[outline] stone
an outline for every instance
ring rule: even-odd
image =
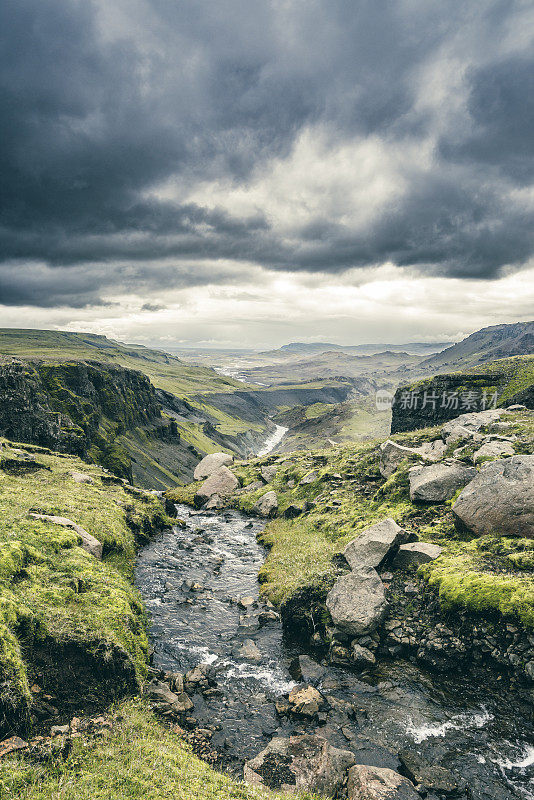
[[[29,516],[34,519],[69,528],[75,531],[81,540],[81,547],[91,555],[100,560],[102,559],[103,548],[101,542],[89,533],[83,528],[67,518],[51,515],[41,514],[30,512]]]
[[[499,420],[505,409],[489,409],[481,412],[471,412],[459,415],[445,424],[441,430],[441,437],[449,444],[449,440],[455,430],[460,427],[467,432],[467,438],[478,432],[482,428],[490,425]]]
[[[290,673],[295,680],[316,686],[320,683],[326,672],[325,668],[306,655],[299,655],[291,664],[289,669]]]
[[[478,474],[463,490],[453,506],[453,511],[459,524],[478,536],[489,535],[534,538],[534,455],[516,455],[509,458],[485,463]]]
[[[284,512],[284,517],[288,519],[292,519],[297,517],[305,513],[306,507],[306,503],[299,504],[293,503],[286,508]]]
[[[270,491],[261,496],[253,507],[253,511],[260,516],[266,518],[273,517],[276,513],[278,509],[278,501],[276,493],[274,491]]]
[[[312,792],[327,797],[334,797],[343,785],[348,768],[354,764],[354,756],[350,751],[332,747],[325,738],[315,735],[303,735],[287,738],[277,737],[271,740],[268,746],[252,760],[246,762],[244,769],[244,779],[248,784],[261,785],[274,790],[290,793]]]
[[[219,494],[214,494],[208,500],[204,507],[207,510],[220,510],[225,507],[224,501]]]
[[[421,800],[413,785],[407,778],[390,769],[358,764],[351,767],[348,774],[347,793],[348,800]]]
[[[221,452],[217,452],[208,455],[203,458],[196,467],[194,471],[194,480],[200,480],[208,478],[223,466],[229,467],[228,466],[233,463],[233,456],[229,454]]]
[[[291,690],[288,699],[290,706],[290,711],[296,715],[307,717],[313,717],[317,714],[319,710],[324,704],[324,700],[319,691],[312,686],[298,686]]]
[[[94,478],[88,474],[75,471],[71,471],[70,474],[75,483],[82,484],[94,484],[95,482]]]
[[[351,651],[352,661],[359,666],[369,666],[376,663],[376,658],[372,652],[367,648],[362,646],[355,641],[351,645]]]
[[[252,639],[246,639],[240,647],[235,652],[235,657],[242,660],[254,663],[259,663],[262,659],[261,653],[255,643]]]
[[[212,473],[197,490],[195,496],[195,504],[203,504],[209,500],[212,496],[217,495],[221,498],[229,496],[239,485],[237,479],[229,469],[225,466],[221,466],[218,470]]]
[[[57,725],[51,726],[50,733],[51,737],[54,737],[68,734],[70,730],[69,723],[64,725]]]
[[[432,465],[412,468],[409,472],[410,492],[410,500],[429,503],[441,503],[453,497],[457,490],[465,486],[476,476],[476,469],[459,462],[440,462]]]
[[[513,446],[509,441],[493,440],[482,445],[473,455],[473,460],[475,464],[479,463],[487,459],[494,459],[506,456],[512,456],[516,453]]]
[[[412,567],[417,567],[438,558],[443,549],[437,545],[423,542],[415,542],[406,544],[400,546],[393,563],[393,569],[404,569]]]
[[[356,759],[357,765],[364,765],[373,767],[386,768],[398,772],[401,766],[400,761],[396,755],[380,745],[368,740],[362,739],[352,740],[351,748],[352,746]]]
[[[300,480],[299,485],[308,485],[316,481],[319,477],[319,470],[312,470]]]
[[[403,446],[389,439],[380,445],[380,462],[379,467],[381,475],[385,478],[389,478],[397,469],[401,462],[405,459],[412,459],[415,457],[422,457],[422,453],[416,449]]]
[[[27,742],[17,736],[13,736],[9,738],[0,742],[0,759],[11,753],[16,751],[25,749],[29,746]]]
[[[386,558],[392,550],[409,539],[409,534],[397,525],[393,519],[387,518],[363,530],[359,535],[347,545],[343,552],[345,558],[353,570],[369,567],[378,568]]]
[[[336,628],[352,636],[359,636],[374,631],[383,618],[387,608],[384,586],[377,573],[373,568],[360,570],[341,576],[327,596],[326,604]]]
[[[263,466],[260,470],[260,474],[262,479],[265,483],[269,483],[273,480],[276,475],[278,471],[278,467],[275,465],[268,466]]]
[[[528,410],[526,406],[521,404],[515,404],[508,406],[506,409],[507,412],[515,412],[526,411]]]
[[[438,461],[442,459],[447,449],[447,445],[440,439],[429,442],[424,442],[419,449],[419,451],[426,460],[434,461]]]
[[[428,763],[422,760],[417,753],[409,751],[402,751],[399,755],[404,771],[410,779],[416,784],[422,786],[428,791],[433,791],[439,794],[453,794],[462,788],[460,784],[449,770],[440,766]]]

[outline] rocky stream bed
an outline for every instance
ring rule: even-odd
[[[135,580],[150,613],[150,632],[154,653],[154,679],[163,679],[163,671],[185,676],[186,705],[178,723],[199,753],[220,767],[241,777],[245,763],[256,756],[274,737],[317,733],[335,747],[354,752],[357,763],[390,768],[410,776],[427,798],[456,797],[477,800],[511,800],[515,798],[534,798],[534,753],[532,723],[521,714],[506,686],[492,690],[458,674],[435,675],[406,660],[394,659],[359,673],[324,663],[322,651],[304,652],[302,643],[287,637],[275,610],[259,600],[258,572],[266,554],[255,538],[265,523],[233,511],[195,511],[186,506],[177,506],[177,525],[154,538],[139,554]],[[287,697],[299,682],[320,691],[318,707],[308,706],[302,714]]]

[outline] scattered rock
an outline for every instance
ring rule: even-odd
[[[278,501],[276,493],[273,491],[269,491],[262,496],[255,504],[252,511],[260,516],[266,518],[273,517],[276,513],[278,509]]]
[[[347,800],[419,800],[420,797],[413,785],[407,778],[390,769],[357,764],[349,770],[347,789]]]
[[[298,716],[313,717],[318,713],[320,708],[324,705],[324,700],[319,691],[312,686],[301,687],[297,686],[290,692],[288,700],[291,712]]]
[[[354,755],[349,751],[333,747],[322,737],[314,735],[305,735],[286,738],[278,737],[273,739],[266,748],[253,759],[245,764],[244,778],[247,783],[259,785],[289,793],[306,792],[313,792],[329,797],[334,797],[342,786],[348,768],[354,764]]]
[[[71,471],[70,474],[75,483],[82,484],[95,484],[94,478],[88,474],[75,471]]]
[[[278,468],[275,464],[270,466],[263,466],[260,471],[261,477],[265,483],[269,483],[273,480],[276,475],[278,471]]]
[[[470,438],[482,428],[490,425],[500,419],[504,409],[489,409],[485,411],[465,413],[456,417],[445,424],[441,430],[441,436],[448,445],[460,434],[465,438]]]
[[[516,453],[513,446],[509,441],[493,440],[484,444],[474,453],[473,458],[474,463],[476,464],[487,459],[491,459],[500,458],[506,456],[512,456]]]
[[[409,534],[398,526],[394,519],[388,518],[363,530],[358,537],[349,543],[344,550],[343,555],[353,570],[369,567],[378,568],[386,558],[392,549],[409,540]]]
[[[369,666],[376,663],[376,656],[367,648],[362,646],[355,641],[351,645],[351,655],[354,663],[360,666]]]
[[[412,501],[432,503],[440,503],[452,498],[458,489],[462,488],[474,478],[477,473],[474,467],[470,467],[458,462],[451,462],[447,463],[437,463],[429,466],[415,467],[409,471],[410,491],[410,497]]]
[[[415,542],[406,544],[400,546],[393,563],[393,569],[405,569],[411,567],[417,567],[423,564],[438,558],[443,549],[437,545],[423,542]]]
[[[319,470],[312,470],[300,480],[299,485],[308,485],[316,481],[319,477]]]
[[[387,605],[383,584],[375,569],[360,570],[341,576],[327,596],[326,604],[336,628],[352,636],[358,636],[373,631],[381,621],[386,611]]]
[[[221,466],[217,471],[213,472],[199,488],[195,495],[195,504],[201,505],[208,501],[212,496],[217,495],[222,498],[231,494],[239,485],[237,479],[229,469],[225,466]]]
[[[41,520],[53,524],[69,528],[75,531],[81,539],[81,547],[97,559],[101,560],[103,551],[101,542],[90,534],[83,528],[67,518],[57,516],[41,514],[30,512],[29,516],[33,519]]]
[[[421,451],[401,445],[389,439],[380,445],[380,463],[379,467],[381,475],[385,478],[389,478],[397,469],[403,460],[407,458],[422,457]]]
[[[534,538],[534,455],[518,455],[505,459],[485,463],[478,474],[462,491],[453,507],[453,512],[460,523],[478,536],[488,535],[511,536]]]
[[[235,657],[242,660],[254,663],[259,663],[262,659],[261,653],[255,643],[252,639],[246,639],[240,647],[235,652]]]
[[[234,462],[233,456],[226,453],[219,452],[207,455],[199,462],[194,471],[194,479],[197,480],[208,478],[215,473],[223,466],[227,467]]]
[[[204,507],[207,510],[221,510],[225,505],[223,500],[219,494],[214,494],[208,500]]]

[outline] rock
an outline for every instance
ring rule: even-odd
[[[347,789],[347,800],[421,800],[413,785],[409,780],[390,769],[357,764],[349,770]]]
[[[447,449],[447,445],[442,440],[438,439],[430,442],[424,442],[419,449],[419,451],[426,460],[434,461],[438,461],[442,459]]]
[[[389,751],[385,748],[370,741],[362,740],[353,740],[351,746],[354,752],[357,764],[388,769],[398,772],[401,765],[397,755]]]
[[[399,755],[403,768],[407,775],[414,783],[424,787],[428,791],[433,791],[439,794],[452,794],[457,792],[460,787],[459,783],[450,771],[437,765],[427,763],[422,760],[419,755],[410,751],[403,751]]]
[[[313,717],[317,714],[319,710],[324,704],[324,700],[321,694],[314,687],[310,686],[303,687],[296,686],[290,693],[288,699],[291,713],[300,716],[309,717]]]
[[[409,471],[410,493],[410,500],[415,501],[433,503],[440,503],[452,498],[458,489],[462,488],[476,476],[476,469],[459,462],[444,462],[422,467],[414,467]]]
[[[276,475],[278,471],[278,468],[275,464],[270,466],[263,466],[260,471],[261,478],[265,483],[269,483],[273,480]]]
[[[355,641],[352,644],[351,651],[352,661],[356,664],[362,666],[369,666],[376,663],[376,658],[370,650],[360,645]]]
[[[312,470],[300,480],[299,485],[308,485],[316,481],[319,477],[319,470]]]
[[[21,750],[28,748],[29,744],[17,736],[13,736],[9,738],[0,742],[0,759],[11,753],[16,751]]]
[[[305,735],[286,738],[278,737],[273,739],[266,748],[253,759],[244,765],[244,778],[247,783],[259,785],[289,793],[312,792],[328,797],[334,797],[342,786],[348,768],[354,764],[354,755],[349,751],[332,747],[323,737],[315,735]]]
[[[295,680],[316,686],[318,685],[326,673],[326,669],[306,655],[301,655],[290,664],[289,672]]]
[[[489,410],[478,412],[473,412],[462,414],[446,423],[441,430],[441,435],[447,444],[451,443],[457,433],[458,428],[463,429],[464,437],[468,438],[472,436],[482,428],[490,425],[500,419],[504,409],[487,409]]]
[[[253,596],[248,595],[244,596],[238,598],[237,603],[240,607],[246,610],[247,609],[254,605],[255,600]]]
[[[71,471],[70,475],[74,481],[79,484],[95,484],[95,481],[92,476],[88,475],[88,474],[75,471]]]
[[[352,636],[359,636],[374,630],[383,618],[387,608],[384,587],[377,573],[373,568],[360,570],[341,576],[327,596],[326,604],[336,628]]]
[[[528,410],[526,406],[521,404],[515,404],[508,406],[506,409],[507,412],[515,412],[526,411]]]
[[[255,643],[252,639],[246,639],[240,647],[235,652],[235,657],[245,661],[248,661],[254,663],[259,663],[262,659],[261,653]]]
[[[270,491],[261,496],[252,509],[255,513],[264,518],[273,517],[278,509],[278,501],[276,493],[274,491]]]
[[[500,458],[506,456],[512,456],[516,453],[513,446],[509,441],[493,440],[484,444],[474,453],[473,458],[474,463],[476,464],[487,459],[491,459]]]
[[[403,446],[389,439],[380,445],[380,462],[379,469],[383,477],[388,478],[395,472],[402,461],[407,458],[422,457],[422,453],[415,449]]]
[[[207,510],[221,510],[225,505],[223,500],[219,494],[214,494],[208,500],[204,507]]]
[[[393,564],[393,569],[405,569],[411,567],[417,567],[423,564],[438,558],[443,549],[437,545],[423,542],[415,542],[401,545],[395,558]]]
[[[209,477],[216,472],[223,466],[229,467],[228,466],[233,463],[233,456],[226,453],[219,452],[208,455],[203,458],[196,467],[194,471],[194,480],[201,480]]]
[[[195,495],[195,504],[203,504],[213,496],[217,495],[222,498],[231,494],[239,485],[238,481],[231,471],[225,466],[221,466],[217,471],[213,472],[199,488]]]
[[[345,558],[353,570],[369,567],[378,568],[392,550],[409,539],[409,534],[398,526],[394,519],[388,518],[363,530],[358,537],[349,543],[343,552]]]
[[[53,524],[69,528],[75,531],[81,539],[81,547],[87,552],[101,561],[103,551],[101,542],[90,534],[83,528],[67,518],[57,516],[34,513],[30,512],[29,516],[33,519],[41,520]]]
[[[534,538],[534,455],[516,455],[508,458],[485,463],[478,474],[462,491],[453,507],[453,511],[459,523],[478,536],[491,535]]]
[[[64,725],[57,725],[51,726],[50,733],[51,737],[54,737],[64,735],[68,735],[70,728],[69,724]]]

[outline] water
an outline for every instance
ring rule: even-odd
[[[295,685],[287,668],[299,649],[297,643],[285,640],[279,621],[259,626],[259,614],[269,609],[258,603],[259,589],[256,576],[266,554],[255,539],[265,522],[250,519],[232,510],[216,516],[179,506],[176,511],[186,524],[160,534],[140,552],[135,578],[151,616],[150,635],[155,651],[155,664],[163,669],[184,672],[204,662],[213,665],[220,695],[208,698],[194,696],[194,714],[200,725],[221,725],[211,743],[221,754],[220,765],[240,775],[243,761],[256,755],[276,735],[317,731],[337,746],[367,752],[379,745],[394,753],[407,749],[466,778],[470,786],[471,800],[534,800],[534,752],[532,728],[505,695],[493,697],[485,687],[475,687],[466,680],[438,678],[403,660],[381,665],[374,673],[362,677],[343,669],[329,667],[320,687],[332,707],[323,725],[277,717],[273,701]],[[258,661],[248,661],[239,649],[250,638],[259,650]],[[235,601],[249,597],[256,601],[256,607],[241,608]]]
[[[257,456],[264,456],[274,450],[277,445],[281,442],[288,429],[287,427],[276,425],[274,432],[268,437],[262,448],[258,451]]]

